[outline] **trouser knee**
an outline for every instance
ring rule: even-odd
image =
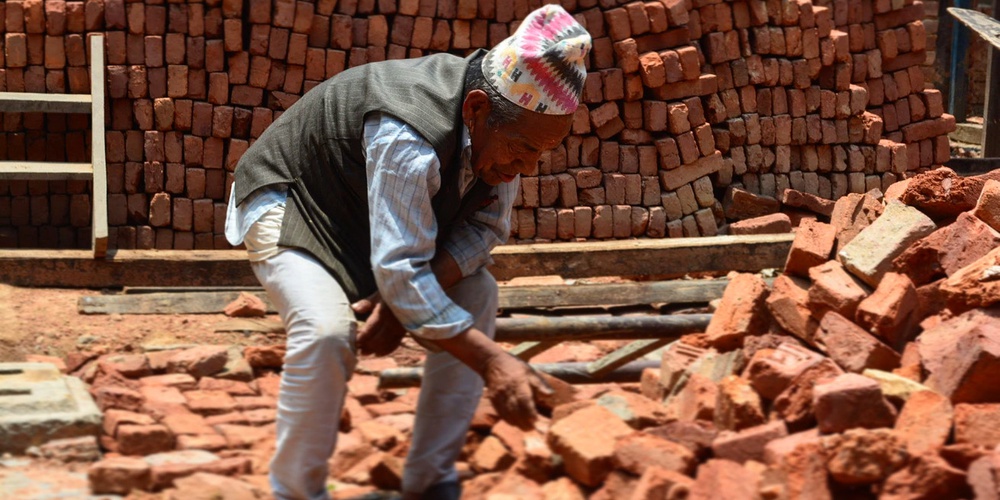
[[[324,357],[333,356],[353,363],[355,350],[356,326],[352,318],[332,317],[314,317],[293,322],[289,327],[288,352],[286,356],[286,364],[294,364],[300,357],[320,355]]]

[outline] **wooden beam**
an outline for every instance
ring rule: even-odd
[[[237,298],[241,292],[207,292],[159,293],[85,296],[78,299],[78,312],[85,314],[215,314],[223,312],[226,306]],[[277,312],[275,308],[269,301],[265,292],[252,292],[266,304],[269,313]]]
[[[726,279],[711,280],[685,280],[605,284],[548,285],[534,286],[499,286],[499,309],[586,306],[613,306],[654,304],[705,303],[721,297],[728,283]],[[219,313],[243,291],[255,294],[267,304],[270,312],[275,311],[261,287],[179,287],[172,289],[165,287],[126,287],[121,294],[80,297],[78,311],[85,314],[208,314]]]
[[[714,271],[758,271],[763,269],[783,267],[794,236],[790,234],[773,235],[725,236],[693,238],[629,240],[599,242],[531,244],[527,245],[509,245],[497,247],[492,254],[495,264],[490,270],[498,280],[507,280],[522,276],[557,275],[567,278],[575,278],[608,275],[632,276],[669,275]]]
[[[601,378],[632,361],[671,343],[674,339],[645,339],[635,341],[609,354],[602,358],[591,363],[587,367],[587,371],[596,378]]]
[[[62,180],[69,179],[90,180],[94,173],[92,164],[88,163],[31,162],[27,161],[0,161],[0,179],[35,180]]]
[[[950,7],[946,10],[959,21],[963,24],[967,26],[995,48],[1000,49],[1000,21],[976,10]]]
[[[953,170],[958,174],[964,176],[972,176],[986,174],[994,171],[1000,169],[1000,157],[986,158],[966,158],[952,157],[945,165]],[[1000,100],[1000,94],[996,97]]]
[[[725,278],[714,280],[678,280],[606,284],[543,285],[535,286],[501,286],[499,290],[500,308],[558,307],[600,305],[617,306],[651,304],[661,303],[665,304],[706,303],[721,297],[729,281]]]
[[[87,94],[59,94],[16,92],[0,92],[0,112],[8,113],[15,112],[71,113],[91,113],[92,97]]]
[[[575,278],[608,275],[633,276],[665,275],[732,270],[754,272],[762,269],[783,267],[793,239],[791,234],[776,235],[739,236],[521,245],[507,245],[496,248],[492,254],[496,264],[489,269],[500,280],[509,280],[515,277],[557,274],[567,278]],[[89,251],[63,250],[0,250],[0,281],[9,285],[81,288],[116,288],[126,286],[230,286],[255,287],[259,285],[242,250],[114,250],[102,259],[94,259]]]
[[[532,358],[562,343],[558,341],[526,341],[528,342],[523,342],[512,348],[507,352],[512,355],[521,359],[527,362]]]
[[[115,288],[125,286],[175,285],[186,286],[259,286],[247,260],[245,251],[117,250],[109,251],[105,259],[95,259],[91,250],[1,250],[0,255],[0,282],[16,286],[80,288]]]

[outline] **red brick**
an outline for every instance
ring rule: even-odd
[[[757,475],[737,462],[721,459],[711,459],[704,463],[698,470],[695,483],[690,489],[690,499],[706,499],[715,497],[719,491],[725,491],[734,498],[752,498],[755,490],[753,486],[758,480]]]
[[[730,234],[735,235],[768,234],[777,234],[790,233],[792,229],[791,222],[787,214],[777,213],[733,222],[729,227]]]
[[[818,222],[806,222],[798,228],[785,267],[785,272],[804,276],[808,276],[810,268],[824,263],[829,259],[835,242],[836,232],[832,226]]]
[[[768,288],[762,279],[755,275],[747,274],[739,274],[731,280],[714,315],[706,330],[707,340],[715,347],[723,351],[727,351],[741,346],[744,336],[762,334],[768,320],[764,305],[768,295]]]
[[[648,87],[654,88],[662,86],[666,83],[666,73],[663,62],[658,53],[652,52],[648,52],[640,56],[639,60],[641,68],[641,73],[643,84]]]
[[[613,461],[616,467],[640,476],[650,469],[656,469],[686,474],[693,470],[695,463],[695,458],[691,450],[684,446],[663,438],[648,434],[637,433],[620,438],[615,444]]]
[[[717,428],[724,431],[723,436],[733,431],[740,431],[760,425],[766,422],[760,397],[747,379],[734,375],[728,375],[720,381],[714,417],[714,421]]]
[[[881,342],[850,320],[835,312],[831,311],[823,314],[816,335],[817,342],[822,345],[830,357],[846,371],[859,373],[867,369],[873,369],[887,371],[897,368],[900,363],[900,356],[889,346]]]
[[[117,436],[119,454],[128,455],[145,455],[172,450],[174,446],[174,437],[164,425],[123,425],[118,427]]]
[[[787,429],[785,423],[779,420],[745,429],[737,433],[732,432],[720,434],[712,443],[713,454],[716,458],[731,461],[737,463],[743,463],[749,460],[764,461],[764,448],[769,442],[787,436]]]
[[[147,490],[151,483],[151,469],[148,463],[142,459],[117,456],[104,459],[94,464],[87,471],[88,481],[93,494],[118,494],[125,495],[134,490]]]
[[[924,369],[930,374],[924,382],[929,388],[949,398],[956,403],[966,402],[971,403],[995,402],[995,398],[986,389],[987,385],[975,382],[981,380],[989,380],[997,373],[998,357],[992,344],[995,335],[991,326],[996,320],[988,314],[973,310],[941,323],[924,331],[917,343]]]
[[[853,374],[843,374],[829,381],[817,384],[814,390],[816,416],[821,433],[835,433],[858,427],[869,428],[891,427],[895,421],[896,409],[886,401],[877,382],[864,376]]]
[[[755,390],[765,399],[774,400],[788,387],[796,377],[810,367],[820,362],[822,358],[814,352],[794,344],[785,342],[773,350],[762,350],[753,356],[744,373]],[[775,291],[770,297],[774,298],[779,292],[776,285]]]
[[[912,455],[922,455],[928,453],[936,453],[949,439],[951,432],[954,412],[952,405],[947,397],[928,390],[913,393],[902,407],[895,425],[895,431],[904,441],[907,451]]]
[[[547,436],[547,440],[553,451],[560,454],[563,458],[567,474],[578,482],[591,486],[597,486],[603,481],[609,470],[614,452],[615,441],[618,437],[633,433],[632,429],[611,412],[599,406],[593,406],[578,411],[560,420],[552,425]],[[595,422],[601,422],[598,432],[594,432],[594,426],[585,432],[580,432]]]
[[[1000,427],[997,420],[1000,415],[1000,405],[994,404],[958,404],[954,408],[955,443],[967,443],[990,448],[1000,444]]]
[[[631,25],[628,12],[622,8],[616,8],[604,11],[604,19],[606,24],[606,28],[613,41],[620,41],[632,36],[631,29]]]

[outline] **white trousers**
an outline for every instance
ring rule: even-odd
[[[283,500],[321,500],[329,498],[325,486],[328,473],[327,461],[334,451],[348,381],[356,365],[354,316],[342,287],[312,255],[292,248],[250,265],[277,308],[287,331],[287,349],[278,402],[276,451],[270,466],[270,480],[275,498]],[[404,493],[421,493],[434,484],[457,480],[455,462],[464,444],[469,423],[482,394],[483,381],[477,374],[446,352],[427,355],[410,450],[404,468],[403,489]],[[495,330],[495,317],[498,306],[496,282],[488,272],[482,269],[445,291],[455,302],[473,315],[476,327],[491,337]],[[256,232],[251,230],[248,239]]]

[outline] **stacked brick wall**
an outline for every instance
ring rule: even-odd
[[[940,92],[925,88],[921,65],[927,53],[922,4],[915,0],[838,1],[782,0],[656,0],[652,1],[564,0],[563,4],[594,36],[584,101],[575,118],[572,135],[540,162],[537,175],[524,177],[513,219],[513,240],[526,241],[713,235],[725,221],[722,201],[736,188],[774,198],[787,186],[831,198],[879,187],[948,159],[946,134],[955,124],[942,110]],[[4,28],[0,90],[88,93],[86,36],[103,32],[107,41],[107,141],[110,243],[115,248],[228,249],[222,234],[227,194],[237,160],[268,125],[313,86],[348,67],[380,60],[487,48],[506,37],[540,0],[221,0],[71,1],[15,0],[0,4],[0,27]],[[0,181],[0,247],[85,247],[89,241],[89,183]],[[3,117],[0,159],[73,160],[88,156],[87,117],[12,113]]]

